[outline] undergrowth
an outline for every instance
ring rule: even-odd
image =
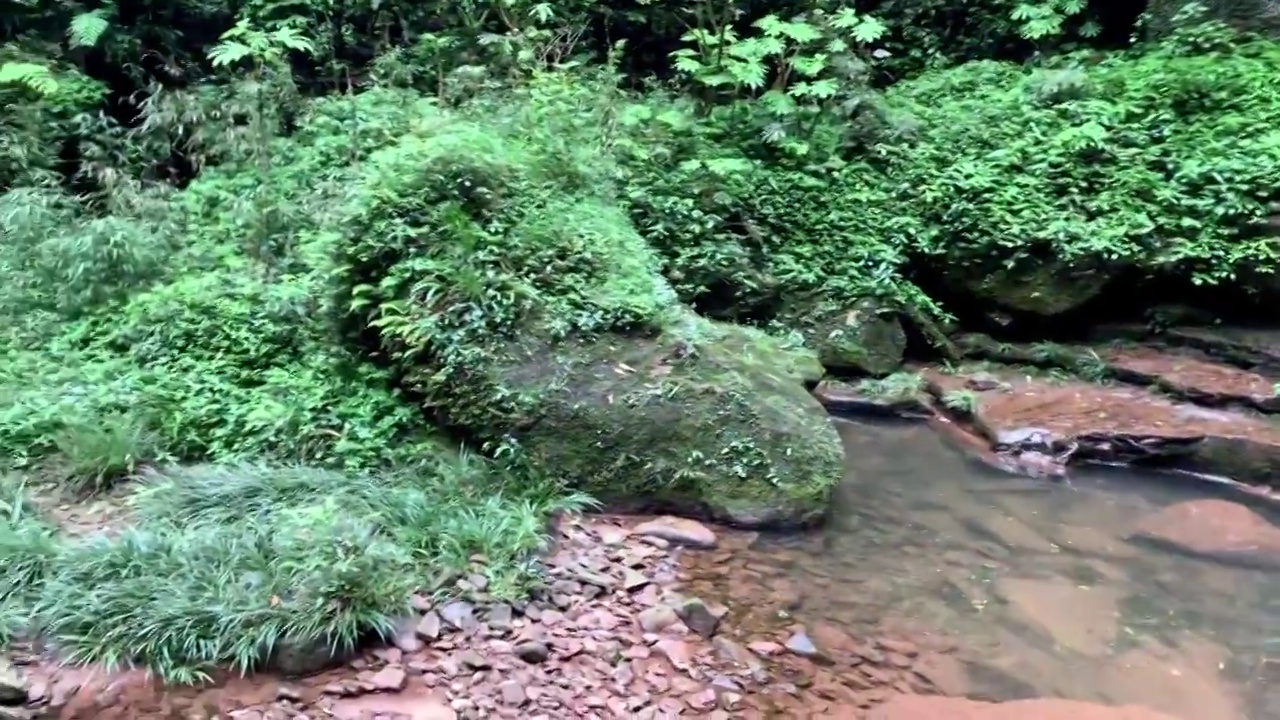
[[[534,554],[545,547],[548,514],[585,509],[589,499],[518,478],[501,476],[484,460],[461,458],[385,475],[358,475],[302,467],[274,468],[261,465],[172,467],[147,471],[128,501],[134,525],[113,533],[61,539],[17,493],[5,509],[8,521],[0,530],[7,560],[3,580],[3,627],[8,634],[38,634],[69,662],[104,664],[108,669],[141,666],[169,682],[194,683],[221,665],[245,672],[264,666],[284,647],[337,655],[374,636],[390,636],[397,620],[410,612],[410,596],[445,571],[463,571],[482,555],[491,595],[515,598],[535,576]]]

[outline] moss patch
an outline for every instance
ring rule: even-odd
[[[512,386],[543,398],[535,413],[520,424],[517,440],[540,471],[555,473],[604,500],[709,517],[745,527],[812,525],[823,518],[831,490],[843,475],[841,441],[820,405],[806,392],[795,373],[796,359],[778,348],[743,351],[737,331],[692,317],[687,324],[652,338],[614,336],[571,347],[528,349],[504,375]]]

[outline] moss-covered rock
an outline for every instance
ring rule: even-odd
[[[863,299],[846,308],[834,309],[824,306],[822,310],[805,312],[793,322],[801,331],[810,347],[814,348],[821,363],[826,369],[835,373],[877,377],[890,374],[900,367],[904,359],[907,337],[898,312],[872,299]]]
[[[556,347],[527,347],[504,372],[504,381],[517,392],[534,394],[542,399],[512,434],[534,464],[610,502],[707,517],[747,527],[812,525],[822,519],[832,489],[843,473],[840,441],[824,410],[801,385],[803,358],[771,342],[744,342],[739,329],[692,317],[655,338],[607,336],[588,343]]]
[[[1005,310],[1050,317],[1068,312],[1097,297],[1111,281],[1111,274],[1099,268],[1075,268],[1056,261],[1023,262],[1011,267],[1000,267],[989,272],[953,270],[967,266],[963,258],[955,258],[945,276],[959,291]]]
[[[829,492],[841,476],[842,446],[823,410],[804,390],[822,372],[815,359],[758,332],[702,320],[682,305],[659,271],[658,258],[611,199],[601,194],[600,158],[566,156],[539,145],[531,127],[503,127],[496,112],[484,125],[445,115],[424,118],[418,131],[370,158],[336,249],[339,321],[350,342],[390,361],[404,388],[446,424],[493,446],[513,448],[536,470],[564,479],[601,497],[753,526],[804,525],[821,519]]]

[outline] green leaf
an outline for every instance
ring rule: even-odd
[[[45,66],[32,63],[23,63],[7,62],[0,65],[0,84],[8,84],[19,85],[31,91],[41,95],[49,95],[55,92],[59,86],[52,72]]]
[[[855,41],[865,44],[873,42],[879,39],[886,33],[888,29],[886,25],[877,19],[872,17],[863,17],[859,23],[852,29],[852,36]]]
[[[208,58],[212,65],[217,68],[230,66],[244,59],[253,57],[254,53],[250,46],[234,41],[223,41],[214,46],[208,53]]]
[[[79,14],[73,17],[67,31],[67,37],[72,48],[89,47],[95,46],[110,26],[103,10],[99,9]]]

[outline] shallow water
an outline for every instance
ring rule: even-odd
[[[800,623],[830,623],[853,633],[869,633],[889,620],[943,632],[958,642],[969,675],[967,694],[998,700],[1037,696],[1145,705],[1188,720],[1280,719],[1280,663],[1280,622],[1280,573],[1233,568],[1132,544],[1123,539],[1139,519],[1169,504],[1222,492],[1212,484],[1118,470],[1075,470],[1067,483],[1009,477],[967,458],[927,426],[841,423],[848,459],[847,480],[839,490],[830,524],[818,535],[757,538],[748,554],[747,565],[775,588],[781,583],[797,589],[791,615]]]

